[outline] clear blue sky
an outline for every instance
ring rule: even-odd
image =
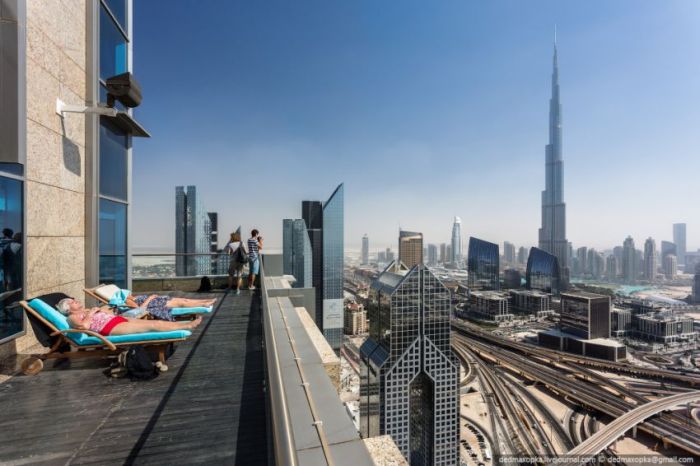
[[[670,239],[672,222],[687,222],[689,250],[700,248],[700,2],[694,0],[500,1],[222,1],[148,1],[134,1],[134,70],[145,97],[136,115],[154,137],[134,142],[133,232],[136,247],[174,245],[174,186],[196,184],[208,209],[219,212],[222,233],[240,225],[260,228],[271,247],[281,246],[281,218],[299,217],[301,199],[326,199],[341,180],[346,186],[346,248],[358,248],[363,232],[370,235],[371,249],[395,245],[398,227],[425,232],[426,242],[449,242],[453,215],[463,217],[463,235],[530,246],[536,243],[540,217],[540,193],[544,186],[544,147],[546,143],[553,31],[557,24],[562,101],[568,238],[576,246],[606,248],[619,244],[631,233],[641,249],[645,238]]]

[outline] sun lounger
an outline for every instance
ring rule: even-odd
[[[113,284],[101,284],[93,288],[88,288],[84,289],[86,294],[103,303],[108,304],[113,295],[121,289]],[[177,308],[172,308],[171,313],[174,318],[192,318],[197,315],[211,313],[214,307],[210,306],[211,307],[199,307]]]
[[[20,301],[21,305],[25,310],[37,340],[45,347],[49,348],[48,353],[34,355],[23,362],[22,367],[24,374],[33,375],[42,370],[44,360],[49,359],[75,358],[86,357],[102,357],[118,354],[130,345],[141,345],[155,349],[158,354],[159,361],[164,365],[166,348],[169,344],[186,340],[192,333],[187,330],[180,330],[165,332],[153,332],[123,335],[103,336],[98,333],[87,330],[70,328],[66,317],[58,311],[55,307],[60,300],[69,297],[62,293],[54,293],[37,297],[28,301]]]

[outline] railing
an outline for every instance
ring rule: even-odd
[[[220,252],[212,252],[210,253],[141,253],[132,255],[132,278],[137,279],[160,278],[193,277],[227,275],[232,255]]]

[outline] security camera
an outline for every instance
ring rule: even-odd
[[[127,72],[108,78],[105,83],[107,91],[107,103],[109,107],[114,107],[115,100],[130,108],[136,107],[141,103],[142,97],[140,86],[130,72]]]

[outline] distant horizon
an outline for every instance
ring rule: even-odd
[[[563,124],[564,199],[567,205],[567,239],[577,248],[613,249],[631,234],[639,250],[647,237],[672,241],[672,223],[687,223],[687,251],[700,249],[700,205],[691,173],[700,173],[700,111],[695,103],[700,101],[700,30],[693,19],[700,15],[700,2],[685,0],[627,0],[574,3],[540,0],[536,9],[528,2],[447,2],[429,7],[419,2],[380,5],[364,0],[354,4],[314,3],[313,8],[211,0],[218,14],[174,2],[167,10],[152,1],[134,4],[134,69],[145,94],[136,116],[153,135],[152,139],[134,141],[132,215],[133,245],[174,245],[174,186],[195,184],[208,210],[218,212],[221,240],[239,224],[260,229],[270,248],[282,247],[282,218],[300,218],[301,200],[326,200],[338,183],[345,182],[346,248],[359,248],[362,235],[368,233],[372,250],[397,247],[398,226],[424,233],[426,243],[449,243],[453,216],[461,216],[465,245],[469,236],[528,247],[537,245],[545,164],[554,24],[557,28]],[[171,26],[187,20],[189,34]]]

